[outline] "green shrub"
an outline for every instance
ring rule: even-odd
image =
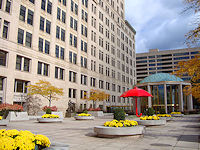
[[[49,108],[46,109],[46,114],[51,114],[52,112],[53,111]]]
[[[83,113],[88,114],[88,111],[86,110],[84,110]]]
[[[166,112],[164,108],[161,108],[160,110],[160,114],[166,114]]]
[[[114,119],[119,120],[125,120],[125,114],[124,110],[120,108],[116,108],[114,111]]]
[[[154,115],[155,111],[153,108],[148,108],[146,113],[149,117],[150,116]]]

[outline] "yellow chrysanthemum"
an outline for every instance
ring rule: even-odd
[[[50,142],[50,141],[46,136],[38,134],[38,135],[35,136],[36,142],[36,144],[40,145],[44,147],[49,147],[51,143]]]
[[[181,114],[181,112],[171,112],[171,114]]]
[[[91,114],[81,113],[82,114],[78,114],[78,116],[91,116]]]
[[[15,142],[13,138],[6,136],[2,136],[4,137],[0,137],[0,150],[11,150],[15,149]]]
[[[138,125],[137,121],[129,120],[121,120],[119,121],[115,120],[111,120],[113,121],[108,121],[104,123],[104,126],[115,127],[132,127]]]
[[[59,116],[58,115],[50,114],[46,114],[41,117],[43,118],[59,118]]]
[[[1,115],[0,118],[1,121],[3,119]]]

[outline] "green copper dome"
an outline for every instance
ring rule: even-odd
[[[180,81],[178,82],[183,81],[181,78],[177,77],[174,75],[173,75],[166,73],[156,73],[158,74],[154,74],[149,76],[145,78],[141,81],[139,82],[142,83],[154,82],[169,81]]]

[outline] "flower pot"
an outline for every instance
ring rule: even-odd
[[[94,131],[97,135],[99,137],[113,137],[126,136],[141,135],[145,132],[145,126],[137,125],[139,126],[127,127],[114,127],[100,126],[96,126],[94,127]]]
[[[9,122],[9,120],[7,119],[3,119],[1,120],[0,121],[0,126],[7,126]]]
[[[37,121],[40,123],[54,123],[63,122],[63,119],[61,118],[37,118]]]
[[[150,126],[156,126],[165,125],[166,124],[166,120],[162,119],[158,120],[139,120],[137,121],[139,125]]]
[[[174,117],[183,117],[185,115],[183,114],[170,114]]]
[[[77,120],[94,120],[95,117],[93,116],[75,116],[73,117]]]

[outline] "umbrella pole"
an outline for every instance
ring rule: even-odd
[[[137,117],[141,117],[142,115],[142,114],[141,112],[139,116],[138,114],[137,101],[137,96],[135,100],[136,110],[136,115]]]

